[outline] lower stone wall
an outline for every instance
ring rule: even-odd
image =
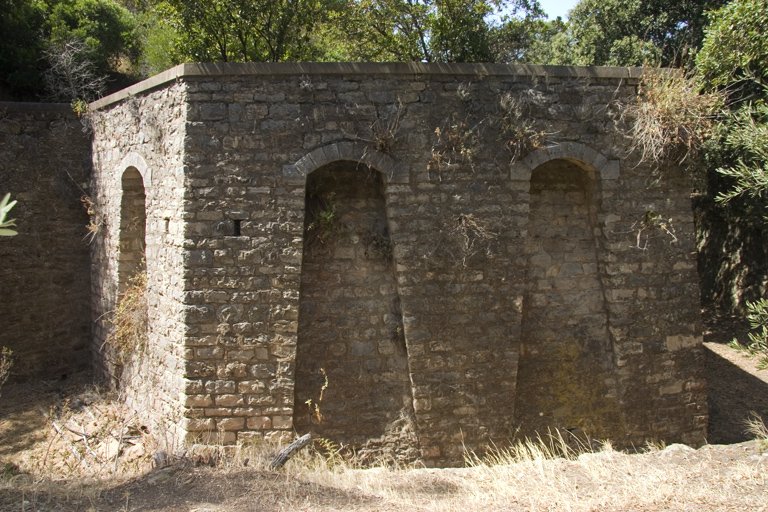
[[[18,202],[9,215],[17,221],[18,236],[0,238],[0,344],[14,351],[13,380],[65,378],[69,373],[87,368],[89,360],[90,320],[89,296],[90,284],[88,236],[88,216],[81,200],[87,192],[90,169],[90,141],[69,105],[26,103],[0,103],[0,197],[9,192]]]

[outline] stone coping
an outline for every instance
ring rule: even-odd
[[[280,63],[186,63],[178,65],[134,85],[100,99],[90,104],[92,109],[96,110],[180,78],[187,77],[244,76],[327,75],[411,75],[415,77],[433,75],[465,76],[472,75],[479,77],[492,76],[520,76],[585,77],[623,79],[640,77],[645,68],[637,67],[554,66],[451,63],[410,63],[300,62],[282,62]]]

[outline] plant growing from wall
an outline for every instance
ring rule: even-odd
[[[98,233],[103,222],[103,220],[97,222],[97,218],[95,205],[89,196],[83,195],[80,199],[89,217],[89,222],[86,226],[88,233],[85,237],[89,243],[92,242],[95,237]]]
[[[476,217],[472,214],[460,214],[456,219],[455,225],[451,231],[451,235],[456,241],[459,248],[462,265],[466,266],[469,259],[478,253],[482,252],[489,256],[491,249],[491,242],[497,238],[498,234],[489,225],[489,223]]]
[[[130,279],[129,286],[120,299],[112,320],[113,328],[106,340],[106,344],[110,345],[115,355],[115,362],[120,365],[125,365],[136,354],[141,353],[145,349],[148,337],[147,297],[147,271],[141,271]]]
[[[12,357],[13,353],[10,349],[6,347],[2,347],[2,349],[0,352],[0,389],[5,384],[10,376],[10,370],[13,365],[13,361]]]
[[[345,232],[344,227],[340,224],[335,200],[335,192],[330,192],[323,194],[310,190],[307,195],[307,222],[305,230],[305,246],[307,250],[315,250],[323,246],[327,248],[340,236]]]
[[[437,170],[438,178],[442,182],[441,172],[454,169],[464,162],[472,165],[472,161],[475,156],[479,142],[477,133],[479,126],[470,127],[465,120],[458,120],[455,113],[442,129],[439,125],[434,131],[435,137],[428,166],[429,171]]]
[[[519,160],[531,152],[543,147],[546,143],[548,134],[545,130],[535,130],[535,122],[530,113],[531,106],[538,99],[535,91],[531,90],[516,97],[509,93],[502,94],[499,101],[499,110],[496,120],[500,132],[500,136],[512,157],[512,162]]]
[[[15,219],[6,220],[6,216],[17,202],[18,201],[10,201],[11,193],[7,193],[0,202],[0,236],[14,236],[18,234],[16,230],[8,229],[15,226]]]
[[[396,109],[384,118],[380,117],[377,110],[376,119],[371,125],[370,129],[373,145],[377,151],[389,154],[396,145],[398,133],[400,129],[402,118],[405,112],[404,105],[398,97]]]
[[[636,243],[634,247],[641,250],[647,250],[649,237],[646,233],[650,230],[658,230],[670,237],[672,243],[678,242],[672,219],[664,217],[660,214],[652,210],[645,212],[641,220],[635,222],[632,226],[633,229],[638,228],[636,239]],[[645,238],[642,237],[645,232],[646,234]]]
[[[329,387],[329,381],[327,373],[324,368],[320,368],[320,371],[324,378],[324,383],[320,389],[320,393],[316,402],[315,403],[311,397],[304,402],[308,406],[308,410],[312,424],[320,424],[323,420],[323,416],[320,409],[320,405],[323,400],[324,391]]]
[[[631,122],[628,134],[631,141],[631,152],[639,151],[639,163],[649,163],[654,166],[653,173],[657,179],[659,175],[659,168],[665,163],[681,163],[699,154],[706,140],[711,136],[714,123],[723,106],[722,96],[716,92],[702,93],[695,78],[678,72],[654,70],[650,72],[645,72],[641,78],[636,101],[619,106],[620,117]]]
[[[10,193],[7,193],[0,202],[0,236],[14,236],[18,234],[16,231],[8,228],[15,226],[15,219],[6,220],[6,216],[18,201],[10,201]],[[10,375],[10,369],[12,365],[12,351],[6,347],[2,347],[0,354],[0,388],[6,382]]]

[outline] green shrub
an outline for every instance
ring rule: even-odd
[[[735,339],[731,342],[730,346],[739,350],[744,350],[751,356],[756,357],[758,361],[757,365],[758,369],[768,369],[768,299],[763,298],[757,301],[747,303],[747,317],[749,321],[752,332],[748,334],[750,343],[746,348]]]

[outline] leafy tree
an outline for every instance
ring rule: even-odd
[[[704,269],[714,275],[711,294],[724,308],[739,311],[764,294],[767,278],[765,234],[768,214],[768,86],[766,81],[768,67],[768,0],[736,0],[710,14],[711,23],[696,61],[701,89],[716,92],[725,97],[725,109],[715,126],[705,154],[708,167],[708,203],[702,211],[708,237],[701,242],[702,252],[715,255],[710,264],[715,269]],[[715,239],[713,233],[723,233]]]
[[[47,0],[48,10],[48,17],[46,21],[50,42],[57,45],[76,40],[83,43],[89,59],[98,71],[103,73],[128,67],[138,58],[139,49],[138,44],[136,20],[130,11],[111,0]]]
[[[309,50],[310,33],[322,11],[320,2],[316,0],[164,0],[154,4],[155,12],[169,20],[172,27],[180,35],[180,52],[194,60],[231,62],[300,60]]]
[[[139,14],[138,30],[141,47],[141,53],[139,57],[139,67],[141,76],[149,76],[159,73],[180,63],[185,60],[185,52],[181,36],[172,23],[162,18],[157,11],[150,9]]]
[[[500,26],[493,29],[493,45],[494,61],[505,63],[564,64],[570,63],[570,49],[566,36],[567,24],[559,17],[554,20],[548,21],[543,19],[536,13],[531,13],[524,18],[514,18],[508,19]]]
[[[712,24],[707,32],[703,47],[697,58],[699,77],[702,88],[707,91],[720,90],[726,97],[729,111],[719,125],[717,141],[710,150],[711,161],[719,163],[718,172],[733,186],[729,189],[719,191],[721,201],[729,201],[741,196],[747,196],[768,205],[768,75],[768,33],[765,29],[768,24],[768,0],[734,0],[732,3],[711,14]]]
[[[729,87],[746,82],[754,82],[763,88],[752,88],[764,94],[768,81],[768,35],[766,31],[768,27],[768,2],[764,0],[736,0],[721,9],[710,13],[710,24],[702,50],[697,57],[696,63],[703,86],[708,88]]]
[[[42,69],[40,58],[44,47],[43,40],[40,35],[45,21],[46,13],[41,5],[30,0],[0,0],[0,67],[0,88],[4,89],[13,96],[21,98],[33,96],[42,89]]]
[[[581,65],[641,65],[650,63],[665,66],[679,66],[685,64],[691,53],[696,52],[701,45],[707,20],[705,12],[723,6],[727,0],[581,0],[569,13],[568,37],[573,48],[571,63]]]
[[[0,87],[14,97],[27,99],[46,95],[44,75],[58,63],[48,58],[69,44],[81,43],[80,60],[87,60],[99,76],[117,72],[131,73],[139,53],[135,16],[124,7],[111,0],[0,0],[0,32],[3,36],[0,40]],[[50,91],[55,99],[61,91]]]
[[[463,62],[487,62],[512,59],[522,38],[522,33],[511,25],[507,31],[501,30],[502,12],[508,13],[503,21],[507,22],[517,15],[541,16],[542,12],[537,0],[356,0],[338,15],[346,32],[339,34],[355,60],[385,61]]]

